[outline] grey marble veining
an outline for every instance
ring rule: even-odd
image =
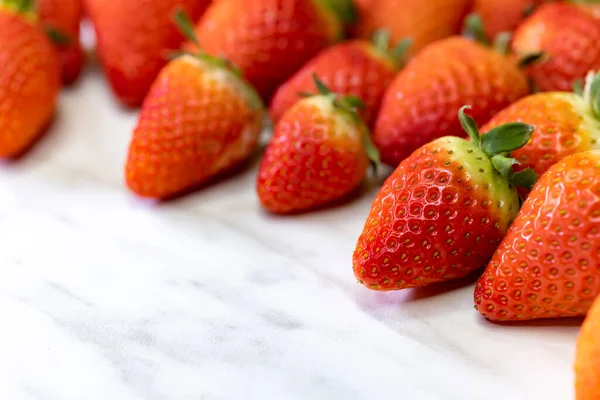
[[[62,95],[59,116],[49,133],[25,158],[0,166],[0,399],[111,399],[199,399],[203,400],[272,399],[335,399],[562,400],[572,398],[572,359],[579,321],[517,325],[497,325],[484,321],[472,308],[473,278],[427,289],[375,294],[357,284],[351,271],[351,254],[377,187],[365,188],[362,195],[348,204],[307,215],[286,218],[270,216],[260,210],[254,191],[256,164],[226,180],[171,203],[156,204],[134,198],[123,186],[123,163],[135,114],[118,109],[99,73],[92,68],[78,86]]]

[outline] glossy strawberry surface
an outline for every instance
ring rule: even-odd
[[[197,26],[196,34],[204,50],[210,54],[227,58],[242,70],[249,82],[255,86],[264,99],[269,99],[276,89],[286,80],[319,52],[336,40],[340,38],[343,32],[343,26],[333,13],[316,0],[222,0],[213,3]]]
[[[583,79],[590,70],[600,69],[600,5],[579,5],[558,3],[544,4],[533,14],[515,31],[512,45],[513,51],[517,54],[524,55],[530,53],[543,52],[547,55],[543,60],[528,67],[528,72],[538,88],[542,91],[570,91],[575,80]]]
[[[98,52],[107,78],[115,95],[124,104],[134,108],[141,104],[150,87],[163,66],[167,64],[170,51],[178,50],[184,38],[179,32],[172,20],[175,10],[182,9],[195,21],[209,4],[209,0],[130,0],[126,1],[116,0],[86,0],[87,9],[96,31]]]
[[[577,343],[576,360],[575,358],[576,392],[575,400],[598,400],[600,397],[600,297],[598,297],[588,315],[581,329]]]
[[[28,148],[43,131],[50,122],[56,108],[57,97],[60,87],[59,64],[54,48],[42,29],[34,22],[22,15],[0,8],[0,157],[9,157],[18,155]]]
[[[528,144],[522,148],[515,151],[511,154],[521,163],[522,168],[529,167],[533,169],[540,175],[547,171],[550,167],[565,157],[585,150],[600,149],[600,122],[582,96],[572,93],[560,92],[536,93],[514,103],[496,115],[482,128],[483,133],[507,122],[522,122],[535,126],[535,133]]]
[[[276,126],[271,141],[264,154],[259,171],[257,188],[258,196],[264,208],[275,213],[289,213],[300,212],[326,205],[347,195],[357,188],[366,175],[369,160],[363,146],[363,136],[368,134],[365,125],[358,122],[356,117],[347,111],[336,108],[327,96],[315,96],[298,102],[284,114]]]
[[[55,44],[58,54],[59,60],[61,67],[61,75],[63,83],[69,85],[75,82],[81,74],[85,60],[85,55],[80,43],[80,24],[83,12],[81,0],[37,0],[37,9],[42,25],[49,27],[58,31],[68,39],[68,43],[62,44]]]
[[[469,39],[458,37],[453,37],[431,44],[408,63],[406,67],[400,72],[385,93],[374,129],[373,138],[381,153],[382,161],[394,167],[419,147],[439,137],[448,135],[465,136],[456,115],[462,105],[472,105],[471,114],[478,125],[483,124],[499,111],[529,93],[527,78],[509,59]]]
[[[359,112],[368,125],[372,123],[377,114],[385,90],[394,78],[397,70],[396,64],[391,57],[375,48],[370,42],[363,40],[355,40],[330,47],[319,54],[278,89],[271,103],[270,113],[273,120],[278,121],[282,114],[301,98],[300,93],[313,91],[314,86],[312,77],[315,73],[319,78],[331,91],[341,95],[354,95],[360,98],[365,104],[365,108]]]
[[[569,156],[549,169],[540,179],[525,202],[507,234],[477,284],[474,295],[476,309],[488,319],[498,321],[580,316],[585,315],[600,292],[600,151],[590,151]]]
[[[255,102],[256,95],[252,96],[245,84],[234,73],[191,56],[183,56],[169,63],[161,72],[144,102],[130,145],[126,168],[126,182],[131,190],[142,197],[167,198],[196,187],[219,173],[237,165],[248,158],[257,148],[263,120],[264,111],[260,102]]]
[[[360,283],[372,289],[384,291],[426,286],[435,283],[461,277],[485,265],[500,242],[518,208],[518,197],[513,187],[495,171],[488,157],[471,143],[457,137],[443,137],[423,146],[402,162],[387,180],[374,201],[362,233],[359,237],[353,257],[353,271]]]

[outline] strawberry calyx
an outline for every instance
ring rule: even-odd
[[[341,96],[331,91],[318,77],[314,72],[312,78],[318,93],[313,93],[303,92],[299,94],[303,97],[322,96],[329,98],[336,109],[351,116],[353,120],[358,126],[362,134],[362,142],[364,151],[371,162],[372,167],[376,171],[377,167],[380,163],[380,154],[377,148],[371,139],[370,130],[357,112],[365,107],[364,103],[359,97],[351,95]]]
[[[177,9],[173,16],[174,23],[184,37],[195,45],[197,49],[194,52],[182,51],[175,52],[171,54],[171,59],[174,59],[185,56],[190,56],[200,60],[205,63],[227,71],[233,75],[241,84],[252,108],[257,109],[265,109],[264,103],[256,90],[244,77],[242,71],[238,68],[228,59],[211,55],[201,50],[201,45],[195,33],[192,21],[187,13],[181,9]]]
[[[37,20],[37,15],[35,11],[36,0],[0,0],[0,9],[4,9],[25,16],[28,20],[33,22]]]
[[[59,30],[55,28],[47,25],[44,29],[46,34],[55,45],[63,46],[67,46],[71,44],[72,40],[70,36]]]
[[[346,24],[351,24],[357,21],[357,11],[353,0],[318,0],[318,3],[333,12],[340,20]]]
[[[518,122],[507,123],[499,126],[491,130],[485,134],[480,134],[475,122],[472,118],[465,113],[465,110],[470,109],[470,106],[463,106],[459,111],[458,115],[461,125],[468,135],[472,143],[476,145],[487,157],[489,157],[494,168],[499,174],[515,185],[531,189],[539,177],[531,168],[524,169],[515,173],[512,166],[520,164],[517,160],[509,156],[510,152],[518,149],[524,146],[530,139],[534,131],[534,127],[530,125]]]
[[[600,72],[589,71],[586,77],[585,86],[580,93],[583,97],[585,101],[590,107],[592,111],[596,118],[600,119]],[[575,91],[578,92],[577,83],[574,83]]]
[[[406,63],[408,56],[408,50],[412,44],[413,40],[409,36],[399,41],[395,46],[391,47],[391,35],[389,31],[385,29],[379,29],[373,34],[372,38],[373,48],[379,53],[392,60],[398,69],[402,68]]]

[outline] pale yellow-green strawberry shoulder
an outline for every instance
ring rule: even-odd
[[[327,131],[335,135],[334,139],[339,139],[348,138],[354,141],[361,141],[366,132],[366,126],[357,119],[358,117],[352,112],[336,106],[331,97],[326,95],[316,95],[304,99],[293,106],[293,108],[312,108],[322,116],[325,116],[321,120],[329,125],[331,129]]]
[[[588,98],[585,98],[574,93],[560,92],[556,92],[551,95],[558,99],[560,99],[570,104],[577,113],[581,116],[581,120],[578,129],[586,135],[587,143],[582,144],[582,147],[589,150],[596,149],[600,149],[600,116],[596,115]]]

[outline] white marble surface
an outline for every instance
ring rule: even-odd
[[[486,399],[572,399],[572,359],[579,321],[506,326],[485,322],[472,308],[473,279],[430,289],[381,294],[369,291],[357,284],[351,270],[351,254],[376,189],[366,190],[362,197],[344,206],[308,215],[285,218],[270,217],[260,210],[254,191],[256,165],[234,177],[179,200],[161,206],[134,198],[124,187],[121,171],[135,114],[121,111],[114,103],[99,73],[91,68],[79,86],[62,94],[59,117],[46,137],[24,158],[0,166],[0,399],[83,399],[87,400],[150,399],[303,399]]]

